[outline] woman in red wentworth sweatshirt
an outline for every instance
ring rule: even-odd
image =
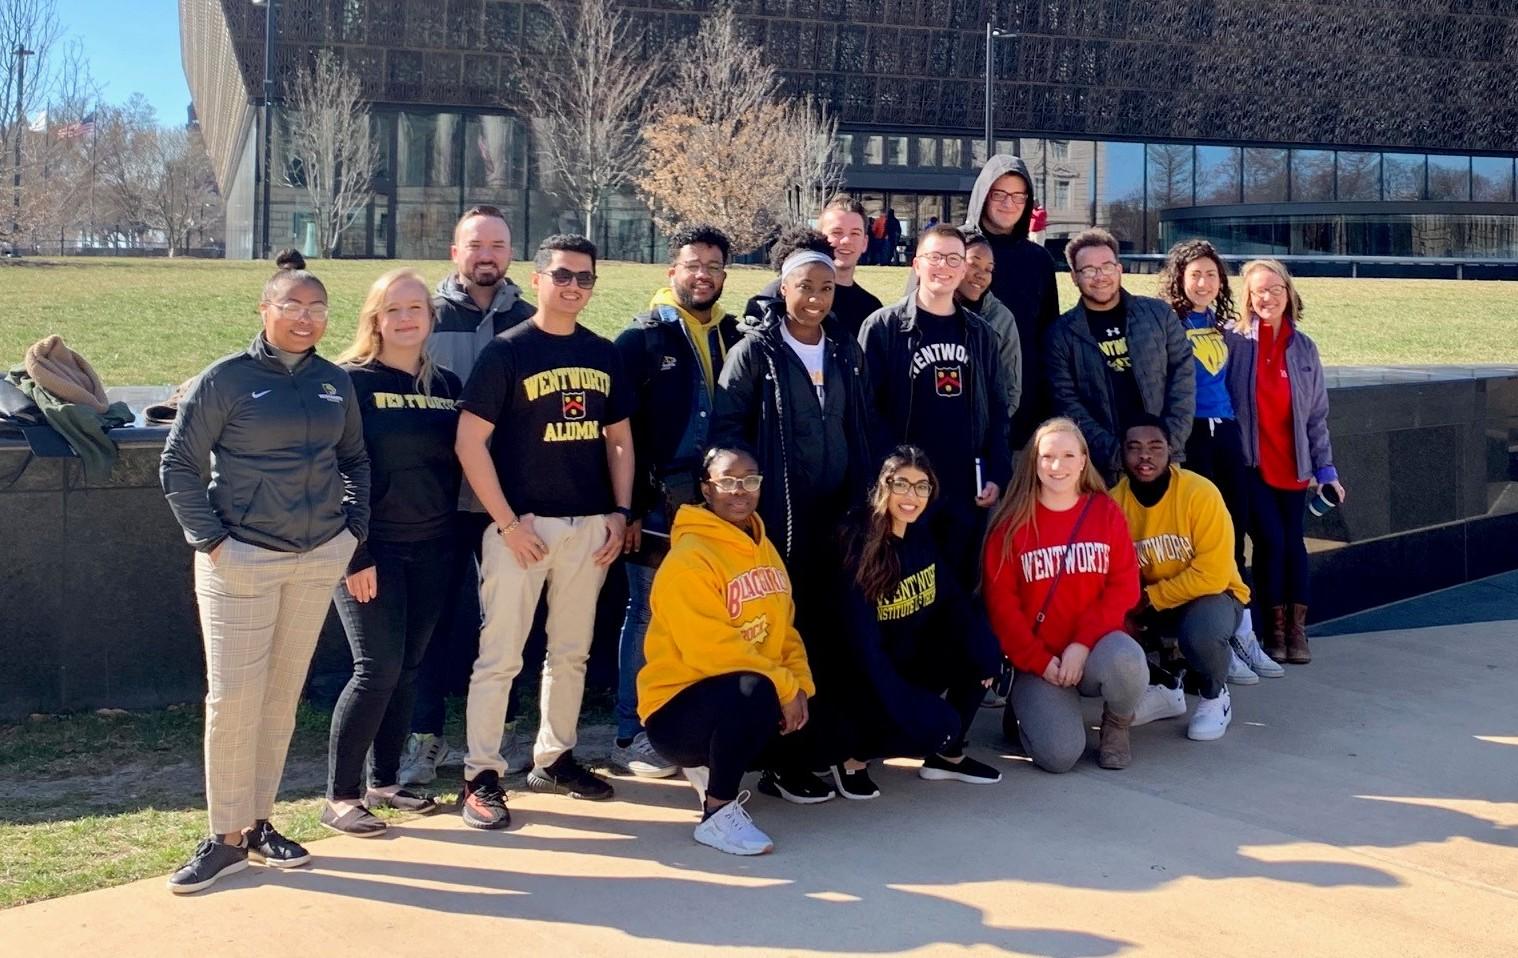
[[[1125,615],[1140,602],[1138,564],[1126,521],[1090,460],[1086,441],[1073,421],[1057,417],[1039,427],[1020,460],[1008,494],[992,520],[983,558],[984,593],[992,627],[1016,671],[1004,727],[1011,738],[1014,724],[1026,754],[1041,768],[1055,773],[1069,771],[1086,751],[1086,736],[1080,697],[1103,698],[1098,761],[1102,768],[1121,769],[1130,763],[1129,727],[1150,673],[1143,650],[1124,629]]]

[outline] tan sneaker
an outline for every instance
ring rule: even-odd
[[[1131,762],[1130,731],[1133,716],[1119,717],[1104,707],[1100,729],[1098,763],[1101,768],[1117,770],[1127,768]]]

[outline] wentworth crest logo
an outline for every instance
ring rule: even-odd
[[[958,365],[952,366],[934,366],[936,391],[938,395],[948,397],[956,397],[963,394],[962,368]]]
[[[562,415],[565,420],[572,421],[584,420],[586,413],[586,394],[582,391],[562,393]]]

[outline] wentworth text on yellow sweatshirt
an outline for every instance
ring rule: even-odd
[[[651,620],[645,640],[646,663],[638,675],[638,712],[644,721],[681,691],[704,678],[739,672],[755,672],[771,678],[781,704],[791,701],[800,689],[813,696],[815,688],[801,638],[795,628],[791,584],[780,556],[764,533],[762,521],[754,514],[747,529],[741,529],[701,507],[688,505],[679,509],[671,533],[672,545],[654,578],[650,600]]]
[[[1130,478],[1124,475],[1112,493],[1125,516],[1138,554],[1141,580],[1151,605],[1158,610],[1174,609],[1200,597],[1228,592],[1246,606],[1250,595],[1248,587],[1242,582],[1234,558],[1234,533],[1232,521],[1218,489],[1209,479],[1171,464],[1169,489],[1154,507],[1146,507],[1133,495]]]

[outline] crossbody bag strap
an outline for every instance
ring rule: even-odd
[[[1032,625],[1032,633],[1036,635],[1045,617],[1070,558],[1076,539],[1094,500],[1096,493],[1091,493],[1077,518],[1067,542],[1052,582],[1039,611],[1036,616]]]

